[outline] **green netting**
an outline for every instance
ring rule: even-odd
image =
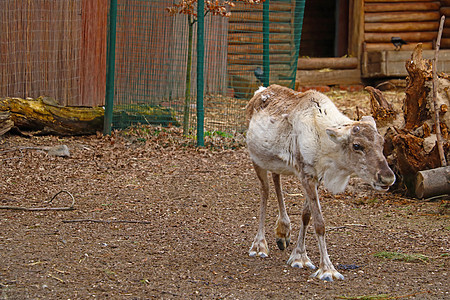
[[[244,131],[246,124],[244,116],[245,105],[259,86],[276,83],[294,88],[305,0],[267,0],[264,4],[253,5],[239,2],[232,8],[230,17],[212,16],[208,13],[205,18],[204,44],[205,52],[204,77],[204,131],[209,132],[219,131],[226,132]],[[192,46],[191,86],[189,90],[190,102],[186,103],[186,83],[188,59],[189,35],[188,16],[181,14],[171,16],[166,9],[181,0],[117,0],[117,25],[115,55],[113,128],[123,128],[137,123],[146,124],[157,124],[181,126],[186,123],[189,132],[196,133],[196,92],[197,68],[196,64],[197,24],[193,25]]]

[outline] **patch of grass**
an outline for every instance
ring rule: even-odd
[[[373,256],[392,260],[396,260],[408,262],[428,262],[430,258],[426,256],[421,254],[407,254],[396,252],[380,251],[382,252],[375,253]]]
[[[211,137],[218,136],[228,138],[232,138],[233,136],[232,134],[220,131],[215,131],[209,132],[211,131],[206,131],[204,132],[205,136],[207,136]]]
[[[446,230],[450,230],[450,226],[446,226],[445,228]]]

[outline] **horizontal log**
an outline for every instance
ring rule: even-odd
[[[245,44],[239,43],[241,44],[229,44],[228,49],[228,54],[258,54],[262,55],[263,51],[263,44]],[[281,44],[270,44],[269,47],[269,53],[277,54],[281,54],[290,53],[293,49],[293,47],[291,43],[285,43]]]
[[[435,2],[435,0],[366,0],[363,2],[368,3],[383,3],[388,2],[393,3],[410,2]]]
[[[297,66],[298,70],[318,70],[326,68],[333,69],[356,69],[358,66],[358,59],[355,57],[351,57],[349,58],[299,58]]]
[[[441,42],[440,47],[442,48],[449,49],[450,47],[450,38],[441,38]]]
[[[235,6],[231,10],[232,14],[233,12],[254,11],[263,10],[263,4],[252,4],[237,2],[235,2]],[[271,11],[290,11],[294,9],[294,6],[289,2],[270,2],[269,9]]]
[[[242,33],[256,33],[254,32],[261,33],[263,30],[263,24],[261,23],[229,23],[229,27],[228,32],[231,33],[237,33],[235,32]],[[270,33],[289,33],[293,30],[293,26],[291,24],[285,23],[281,23],[274,26],[269,26],[269,29]]]
[[[428,21],[435,21],[440,19],[440,14],[437,10],[436,12],[396,12],[374,13],[365,13],[364,18],[365,22],[369,23],[380,22],[405,22]]]
[[[442,7],[440,8],[440,12],[442,15],[449,16],[450,16],[450,7]]]
[[[376,43],[381,42],[390,42],[391,37],[400,37],[408,43],[413,42],[419,42],[432,41],[437,38],[437,32],[398,32],[394,33],[365,33],[364,38],[366,42],[372,42]]]
[[[440,0],[441,4],[441,7],[450,7],[450,0]]]
[[[254,65],[252,64],[261,65],[263,64],[263,60],[262,56],[256,55],[258,56],[252,55],[235,55],[231,56],[228,56],[228,64],[231,65],[249,65],[247,64]],[[291,65],[293,62],[293,57],[290,55],[269,55],[270,57],[270,63],[275,65],[276,64],[284,64]]]
[[[327,71],[319,70],[297,70],[296,85],[297,86],[326,85],[336,85],[340,84],[344,85],[357,84],[361,84],[361,75],[359,69],[348,69],[346,70],[331,70]]]
[[[383,12],[406,11],[434,11],[434,10],[438,11],[440,7],[440,1],[436,1],[434,2],[418,2],[408,3],[404,2],[394,3],[366,3],[364,7],[364,12]]]
[[[228,40],[229,44],[263,44],[263,35],[261,34],[256,35],[254,34],[246,34],[230,33],[228,36]],[[272,44],[287,43],[291,43],[293,40],[293,35],[287,34],[275,34],[269,36],[269,43]]]
[[[262,68],[262,63],[257,64],[251,65],[252,64],[244,65],[231,65],[231,63],[228,67],[228,73],[234,75],[238,75],[247,72],[253,76],[254,76],[254,70],[258,67]],[[279,64],[281,65],[271,65],[270,67],[270,71],[271,73],[282,74],[286,74],[290,72],[291,70],[291,66],[289,65],[283,65]]]
[[[365,43],[365,50],[367,51],[388,50],[395,50],[395,46],[391,43]],[[417,44],[415,43],[410,43],[402,46],[401,51],[406,50],[411,51],[409,50],[414,50],[414,49]],[[431,42],[423,42],[421,47],[425,50],[429,50],[433,49],[433,43]],[[441,41],[441,47],[442,45],[442,39]]]
[[[444,28],[442,33],[442,37],[450,37],[450,28]]]
[[[390,23],[365,23],[364,28],[365,32],[408,32],[425,31],[429,31],[438,30],[439,26],[439,22],[435,21],[436,22],[412,22]]]
[[[428,170],[420,171],[417,173],[416,182],[416,187],[415,191],[418,198],[426,198],[438,195],[450,194],[450,167],[442,167]]]
[[[261,12],[249,11],[251,12],[238,12],[232,13],[230,17],[229,18],[229,23],[233,23],[260,22],[263,22],[263,16]],[[293,19],[293,15],[290,13],[270,13],[269,16],[269,20],[270,22],[279,23],[290,23]]]

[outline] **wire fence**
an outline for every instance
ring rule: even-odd
[[[44,96],[55,98],[60,105],[74,105],[95,106],[104,104],[107,74],[114,82],[112,128],[123,128],[136,124],[170,124],[186,128],[186,134],[196,135],[197,131],[197,56],[197,43],[204,45],[203,107],[204,113],[204,131],[231,133],[245,131],[244,108],[258,86],[277,83],[294,89],[305,0],[267,0],[262,4],[249,4],[242,1],[234,1],[237,6],[229,8],[232,15],[225,17],[206,13],[204,25],[204,34],[201,41],[197,41],[197,22],[190,23],[190,15],[169,13],[168,9],[181,0],[32,0],[0,1],[0,97],[35,97]],[[117,3],[115,41],[114,49],[107,43],[108,11],[112,2]],[[114,72],[107,73],[106,51],[114,51]]]
[[[117,26],[115,55],[113,128],[122,128],[138,123],[184,125],[190,134],[196,134],[196,84],[197,77],[196,66],[197,24],[192,25],[192,36],[189,32],[189,16],[182,14],[170,15],[167,8],[178,2],[171,0],[117,0]],[[205,57],[204,72],[204,131],[209,132],[219,131],[232,133],[245,130],[244,108],[258,86],[276,83],[294,88],[305,0],[266,0],[265,4],[248,4],[238,1],[235,7],[231,8],[231,16],[225,17],[206,14],[204,38]],[[191,63],[189,63],[190,41],[192,42]]]
[[[37,97],[43,95],[49,96],[59,100],[61,104],[71,104],[80,102],[79,68],[80,64],[81,30],[81,0],[53,1],[37,0],[31,1],[17,0],[15,1],[0,1],[0,97]]]

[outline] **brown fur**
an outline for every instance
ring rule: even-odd
[[[254,95],[249,101],[246,107],[246,115],[247,125],[255,112],[266,109],[270,110],[271,114],[276,116],[280,116],[290,111],[301,102],[302,102],[306,95],[310,94],[311,90],[304,93],[296,92],[286,87],[274,84],[269,86],[263,91]],[[267,95],[267,97],[264,101],[262,95]]]

